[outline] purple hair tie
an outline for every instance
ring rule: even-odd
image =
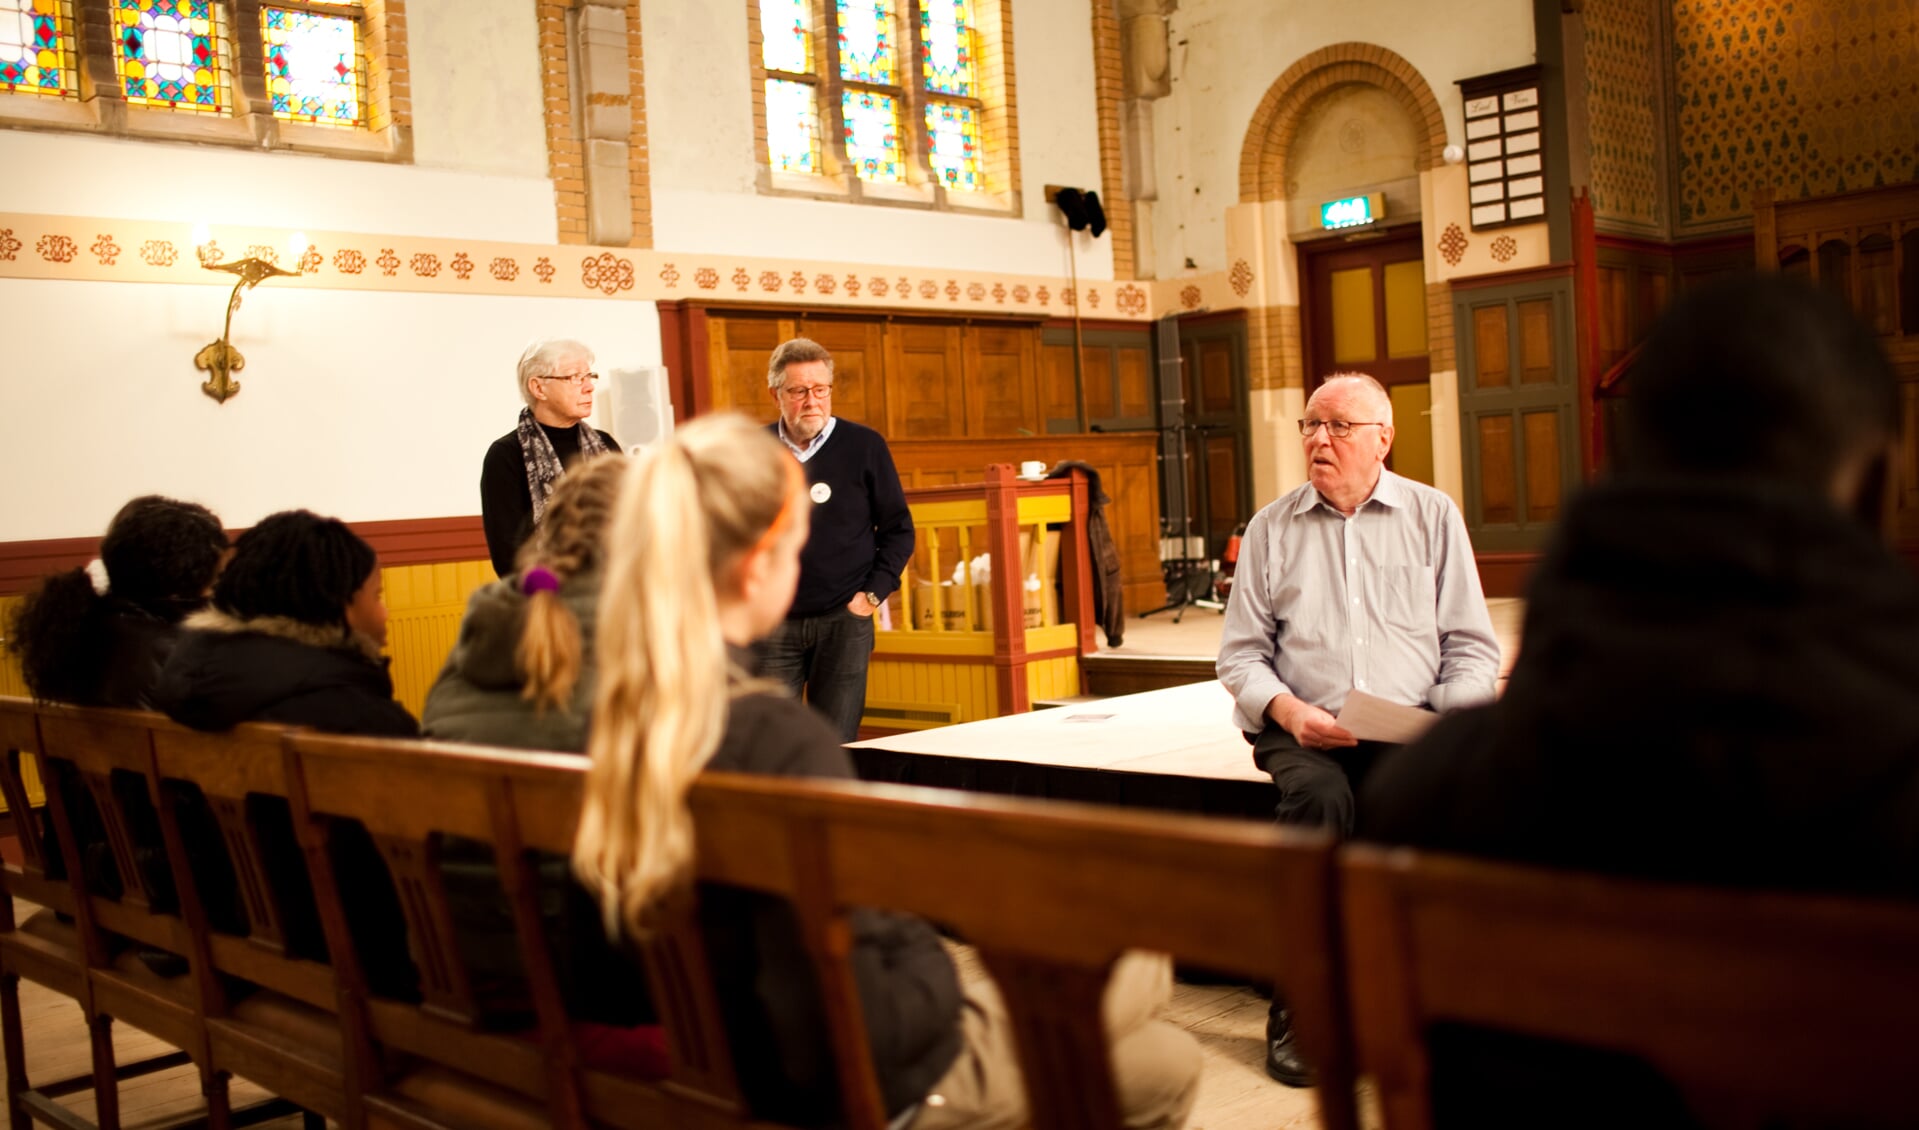
[[[526,570],[522,576],[521,587],[523,594],[529,597],[541,591],[557,592],[560,586],[559,578],[547,567],[540,565]]]

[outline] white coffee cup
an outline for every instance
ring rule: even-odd
[[[1041,461],[1025,461],[1020,464],[1019,477],[1026,479],[1041,479],[1045,477],[1047,470],[1047,465]]]

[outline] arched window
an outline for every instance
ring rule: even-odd
[[[748,0],[750,23],[757,36],[755,64],[756,115],[763,126],[762,189],[1008,212],[1017,207],[1017,152],[1013,141],[1010,0]]]

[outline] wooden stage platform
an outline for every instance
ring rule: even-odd
[[[863,778],[998,793],[1111,803],[1130,806],[1270,819],[1275,801],[1271,779],[1253,764],[1250,746],[1231,719],[1231,695],[1215,680],[1195,683],[863,741],[849,747]]]

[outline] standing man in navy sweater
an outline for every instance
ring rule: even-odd
[[[768,385],[781,417],[770,428],[803,465],[813,505],[810,537],[801,554],[798,589],[785,623],[755,648],[765,676],[782,681],[824,716],[846,742],[855,741],[863,708],[869,658],[874,645],[874,613],[899,584],[899,579],[915,548],[914,527],[901,484],[884,437],[874,430],[832,415],[833,361],[827,349],[804,337],[777,346],[769,362]]]

